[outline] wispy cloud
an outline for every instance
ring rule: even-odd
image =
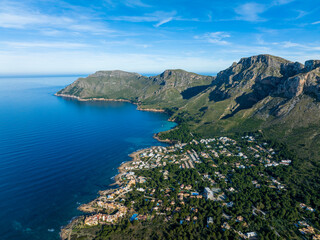
[[[70,16],[60,15],[50,15],[42,13],[39,10],[28,7],[21,4],[4,2],[0,4],[0,28],[14,29],[19,30],[32,30],[47,33],[46,35],[52,35],[57,34],[62,31],[67,32],[82,32],[94,34],[105,33],[109,33],[114,32],[99,21],[92,21],[90,18],[83,15],[79,17],[73,17],[68,14]]]
[[[123,16],[111,17],[108,19],[118,21],[137,22],[156,22],[155,27],[158,27],[173,20],[181,20],[181,18],[177,17],[176,18],[176,13],[175,11],[169,12],[156,11],[156,12],[151,13],[140,16]]]
[[[127,6],[132,7],[150,7],[152,6],[144,3],[140,0],[127,0],[123,3]]]
[[[142,7],[144,8],[148,8],[152,7],[151,5],[147,4],[141,0],[104,0],[104,1],[107,5],[108,6],[114,8],[114,7],[125,6],[132,8],[138,8]]]
[[[228,45],[231,43],[223,39],[228,38],[231,36],[229,33],[223,32],[210,32],[212,33],[207,33],[201,36],[196,36],[193,38],[198,39],[202,39],[210,43],[220,45]]]
[[[313,22],[312,25],[315,25],[320,24],[320,21],[315,21],[317,22]]]
[[[266,11],[267,7],[265,5],[253,2],[252,3],[248,3],[238,6],[235,10],[235,11],[238,15],[239,16],[235,19],[242,20],[251,22],[264,21],[266,20],[262,18],[258,15]]]
[[[296,0],[275,0],[273,3],[273,5],[283,5],[288,4],[295,1]]]
[[[269,47],[272,49],[290,49],[291,52],[298,51],[311,52],[320,51],[320,45],[318,42],[302,43],[294,42],[290,41],[270,42],[263,40],[258,40],[262,37],[261,36],[260,34],[257,38],[257,42],[256,43],[261,46],[264,46]]]
[[[1,45],[10,46],[8,47],[15,48],[49,48],[68,49],[79,49],[87,47],[91,46],[90,45],[81,43],[63,42],[13,42],[3,41],[5,42],[0,42]]]
[[[274,1],[268,4],[263,4],[255,2],[250,2],[240,5],[236,8],[234,9],[236,14],[238,15],[235,19],[240,20],[252,22],[257,22],[266,21],[268,20],[264,18],[259,15],[274,7],[288,4],[296,0],[274,0]],[[300,14],[302,18],[303,11],[302,13],[302,10]]]
[[[313,43],[309,44],[302,44],[289,41],[283,41],[285,42],[276,43],[274,44],[279,45],[285,48],[299,48],[308,51],[320,51],[320,44]]]
[[[173,17],[169,17],[165,19],[164,19],[153,26],[158,27],[173,20]]]
[[[299,14],[293,19],[300,19],[304,17],[309,14],[309,12],[300,10],[296,10],[296,12]]]

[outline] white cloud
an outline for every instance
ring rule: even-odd
[[[303,45],[296,43],[295,43],[288,41],[284,41],[286,42],[276,43],[274,44],[276,45],[280,45],[285,48],[291,48],[300,47],[304,47]]]
[[[94,34],[99,34],[115,32],[111,30],[104,25],[97,21],[90,20],[90,18],[83,15],[75,17],[70,14],[68,16],[60,15],[50,15],[44,14],[37,10],[29,8],[21,4],[2,2],[4,3],[0,3],[0,28],[7,28],[12,29],[34,31],[38,31],[47,35],[54,35],[60,32],[82,32]]]
[[[288,41],[283,41],[285,42],[277,43],[275,44],[280,45],[285,48],[298,48],[302,49],[306,51],[320,51],[320,47],[319,43],[318,45],[314,43],[308,44],[304,44],[296,43]]]
[[[144,3],[140,0],[127,0],[123,3],[126,5],[130,7],[152,7],[149,5]]]
[[[272,3],[275,5],[283,5],[288,4],[296,0],[276,0]]]
[[[158,27],[173,20],[173,17],[169,17],[169,18],[164,19],[158,23],[153,26]]]
[[[201,36],[195,36],[195,39],[203,39],[210,43],[220,45],[228,45],[231,43],[223,39],[228,38],[232,36],[228,33],[224,32],[210,32],[212,33],[207,33]]]
[[[305,11],[299,10],[296,11],[298,14],[297,18],[296,16],[295,19],[299,19],[304,17],[305,16],[309,14],[310,13]]]
[[[266,20],[262,18],[258,15],[266,11],[267,7],[265,5],[256,3],[254,2],[250,2],[252,3],[248,3],[241,5],[235,9],[235,11],[238,15],[239,16],[235,19],[241,20],[253,22],[262,21]]]
[[[144,16],[123,16],[111,17],[108,19],[116,21],[139,22],[158,22],[153,26],[158,27],[173,20],[185,20],[178,17],[176,17],[176,13],[175,11],[169,12],[156,11],[156,12],[151,13],[143,15]]]
[[[39,19],[37,17],[33,16],[24,15],[24,16],[8,13],[1,12],[0,15],[0,27],[5,28],[17,28],[15,29],[24,28],[26,25],[31,24],[37,24],[39,23]]]
[[[116,7],[120,5],[124,5],[128,7],[134,8],[141,7],[148,8],[153,6],[150,5],[145,3],[141,0],[104,0],[108,7],[112,7],[112,8]]]
[[[320,44],[319,44],[316,42],[311,42],[307,44],[305,43],[300,43],[289,41],[276,42],[272,42],[258,41],[258,43],[259,45],[268,46],[270,50],[275,49],[291,49],[289,50],[293,52],[297,51],[301,51],[306,52],[304,53],[311,52],[320,51]]]
[[[320,24],[320,21],[317,21],[312,23],[313,25]]]
[[[81,43],[63,42],[9,42],[3,41],[5,42],[0,42],[1,46],[5,45],[5,47],[18,48],[49,48],[68,49],[80,49],[85,47],[89,47],[91,45]]]
[[[252,22],[257,22],[266,21],[267,19],[261,17],[260,14],[264,13],[264,12],[273,7],[274,7],[288,4],[296,0],[274,0],[274,1],[268,4],[262,4],[254,2],[249,2],[241,5],[236,8],[235,7],[235,11],[238,15],[235,19],[240,20]],[[305,12],[301,11],[298,17],[302,17],[306,14]]]

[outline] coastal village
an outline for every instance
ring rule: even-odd
[[[150,221],[156,217],[161,217],[165,223],[174,222],[181,225],[200,224],[209,229],[214,226],[222,231],[231,231],[240,239],[260,239],[259,230],[250,224],[250,219],[258,219],[267,223],[273,203],[268,200],[266,204],[259,203],[246,206],[242,196],[253,194],[252,199],[258,191],[269,192],[275,196],[286,194],[287,185],[274,175],[274,171],[292,166],[292,160],[284,158],[266,142],[261,141],[252,136],[241,136],[237,140],[227,137],[193,140],[188,143],[178,143],[168,147],[158,146],[140,150],[132,154],[132,161],[124,163],[119,167],[119,174],[114,178],[118,187],[99,192],[100,197],[87,204],[81,205],[78,209],[88,214],[77,228],[86,228],[94,226],[116,224],[127,218],[131,223]],[[304,202],[297,202],[300,220],[292,224],[292,230],[304,239],[320,239],[320,231],[309,221],[310,217],[316,210]],[[219,209],[219,215],[206,211],[205,205]],[[239,183],[238,176],[244,176],[244,184]],[[281,233],[274,229],[275,234],[280,237]]]

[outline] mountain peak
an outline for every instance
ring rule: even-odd
[[[266,54],[257,55],[245,58],[241,58],[238,63],[234,63],[228,68],[218,73],[217,77],[217,81],[221,84],[225,83],[232,85],[237,82],[250,82],[250,86],[254,85],[255,80],[271,78],[279,78],[283,76],[281,72],[281,66],[284,65],[292,64],[292,62],[279,57],[274,56]]]
[[[110,70],[108,71],[98,71],[93,74],[92,74],[88,77],[116,77],[118,78],[132,76],[141,76],[140,74],[132,72],[128,72],[120,70]]]
[[[262,55],[257,55],[245,58],[241,58],[238,64],[242,64],[248,66],[258,63],[266,64],[270,66],[273,66],[281,64],[291,63],[291,61],[275,56],[267,54],[260,54]]]
[[[174,76],[181,75],[189,74],[193,74],[195,73],[188,72],[184,70],[180,69],[168,69],[166,70],[159,75],[162,77]]]

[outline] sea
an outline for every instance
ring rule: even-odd
[[[113,178],[118,172],[117,167],[123,162],[130,160],[129,154],[137,150],[157,145],[166,146],[153,138],[152,134],[173,128],[175,124],[166,120],[168,116],[162,113],[138,111],[134,104],[119,102],[81,102],[54,96],[56,92],[82,76],[38,76],[34,77],[0,77],[0,240],[53,240],[60,239],[59,234],[61,227],[67,224],[74,217],[83,214],[76,209],[81,204],[86,203],[98,196],[98,191],[106,189],[114,182]]]

